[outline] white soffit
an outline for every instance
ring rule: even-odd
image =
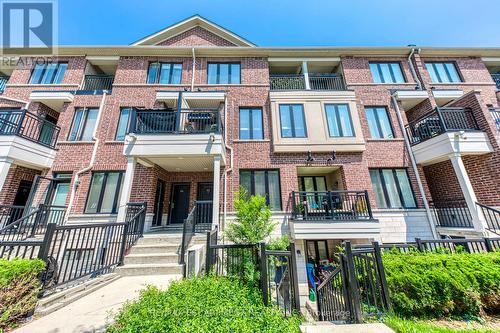
[[[432,90],[432,92],[438,106],[442,106],[452,101],[462,97],[465,93],[461,90],[453,89],[451,90]]]
[[[427,91],[421,90],[399,90],[394,93],[397,100],[401,102],[405,110],[408,110],[429,98]]]
[[[60,112],[62,107],[64,103],[70,103],[74,100],[74,95],[72,91],[32,91],[28,99],[32,102],[39,102],[44,104],[50,108],[56,111]]]

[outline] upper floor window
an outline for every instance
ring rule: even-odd
[[[283,104],[279,106],[280,119],[281,127],[281,137],[286,138],[303,138],[307,137],[305,120],[303,105],[301,104]]]
[[[396,62],[384,63],[380,63],[370,63],[370,68],[374,82],[377,83],[404,83],[405,81],[400,65],[400,63]]]
[[[431,63],[426,63],[426,67],[430,75],[431,79],[433,83],[449,83],[460,82],[462,81],[460,77],[456,68],[455,64],[451,62],[429,62]]]
[[[407,173],[406,169],[370,169],[370,175],[378,208],[416,208],[416,204],[414,196]]]
[[[75,112],[72,124],[70,130],[68,138],[69,141],[91,141],[93,138],[93,134],[97,120],[98,113],[98,109],[90,109],[85,108],[81,109],[77,109]]]
[[[118,205],[120,195],[123,172],[97,172],[92,174],[92,178],[85,209],[85,213],[117,213]]]
[[[46,64],[36,64],[31,76],[30,84],[60,84],[63,80],[64,74],[67,68],[68,64],[66,63],[50,63]]]
[[[241,108],[239,115],[239,121],[240,125],[239,130],[239,135],[240,139],[255,140],[264,139],[263,130],[263,124],[262,109],[258,108]]]
[[[240,84],[240,63],[208,63],[208,84]]]
[[[367,119],[370,132],[372,138],[382,139],[387,138],[394,138],[392,127],[388,116],[387,109],[383,107],[371,107],[369,108],[365,108],[366,114]]]
[[[120,115],[119,119],[115,138],[118,142],[124,140],[128,130],[130,118],[130,113],[131,115],[132,109],[130,108],[122,108],[120,111]]]
[[[269,206],[271,210],[281,210],[280,176],[278,170],[240,170],[240,185],[247,190],[248,194],[253,195],[259,195],[266,198],[266,202]]]
[[[350,137],[354,136],[354,134],[349,108],[347,104],[326,104],[325,107],[326,116],[328,127],[330,137]]]
[[[182,75],[182,63],[160,63],[156,62],[149,65],[147,81],[148,84],[180,84]]]

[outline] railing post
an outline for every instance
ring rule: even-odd
[[[327,209],[330,209],[330,213],[332,220],[334,219],[335,215],[333,203],[332,196],[332,192],[330,191],[327,192],[328,204]]]
[[[364,191],[364,192],[366,203],[367,208],[370,220],[371,219],[373,219],[373,215],[369,198],[369,195],[367,190]]]
[[[292,191],[291,193],[292,209],[292,218],[295,219],[297,218],[296,206],[295,197],[295,191]]]
[[[420,252],[424,252],[425,251],[424,246],[420,238],[415,238],[416,243],[417,247],[417,248]]]
[[[38,257],[40,259],[45,261],[48,259],[48,255],[50,250],[50,246],[52,242],[53,236],[57,227],[56,224],[50,223],[47,227],[46,233],[45,233],[42,245],[39,250]]]
[[[438,116],[439,121],[442,127],[440,134],[447,131],[447,127],[445,123],[445,120],[443,119],[441,111],[439,107],[436,107],[436,112]]]
[[[289,268],[292,276],[291,277],[293,283],[292,287],[293,287],[294,306],[297,313],[300,313],[300,297],[298,283],[297,265],[296,256],[296,251],[295,242],[291,242],[290,245],[290,263],[291,267]]]
[[[211,245],[211,231],[207,231],[206,250],[206,254],[205,271],[206,275],[209,275],[211,268],[211,255],[212,255],[210,247]]]
[[[485,245],[485,249],[486,247],[487,252],[492,252],[494,251],[493,244],[492,244],[490,239],[486,237],[484,239]]]
[[[177,104],[176,118],[175,125],[175,132],[179,132],[181,127],[180,125],[181,119],[182,101],[182,92],[179,92]]]
[[[378,274],[380,282],[381,293],[383,298],[385,308],[389,310],[391,309],[391,305],[388,287],[385,275],[385,271],[382,259],[380,247],[378,242],[372,242],[376,264]]]
[[[349,281],[348,285],[349,287],[349,291],[351,295],[352,306],[353,314],[352,312],[353,320],[357,323],[362,323],[362,312],[361,307],[359,290],[356,276],[355,271],[355,265],[350,241],[345,241],[345,250],[347,262],[347,276]]]
[[[267,264],[266,247],[266,243],[262,242],[258,245],[260,245],[260,249],[259,253],[260,259],[260,284],[263,297],[263,301],[266,306],[269,304],[269,294],[268,285],[267,278],[268,280],[267,271]]]
[[[23,109],[21,113],[20,118],[19,118],[16,130],[16,133],[17,135],[20,134],[22,129],[23,129],[23,125],[24,119],[26,115],[27,110],[25,109]]]
[[[123,266],[126,248],[127,235],[128,233],[129,223],[127,222],[125,222],[123,229],[123,233],[122,237],[120,253],[118,266]]]

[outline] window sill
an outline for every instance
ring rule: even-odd
[[[125,140],[107,140],[106,139],[105,144],[124,144],[125,142]]]
[[[93,141],[58,141],[57,144],[69,145],[74,144],[74,145],[83,144],[93,144],[97,141],[91,140]]]
[[[33,84],[29,83],[25,84],[17,84],[11,83],[13,84],[8,84],[5,86],[10,87],[78,87],[81,85],[77,84]]]
[[[402,142],[405,140],[402,138],[380,138],[382,139],[374,138],[370,138],[365,140],[368,142]]]
[[[261,143],[270,142],[270,140],[268,139],[236,139],[232,141],[236,143]]]

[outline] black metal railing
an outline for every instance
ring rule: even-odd
[[[440,107],[426,114],[420,118],[409,123],[405,128],[411,145],[414,145],[425,141],[446,132],[457,131],[463,131],[480,130],[475,118],[471,110],[467,108],[445,107]]]
[[[497,130],[500,131],[500,108],[490,108],[489,110],[494,120]]]
[[[482,213],[487,223],[488,229],[492,232],[498,234],[500,234],[500,210],[493,208],[483,204],[477,203],[476,204]]]
[[[292,220],[305,220],[309,221],[320,220],[364,220],[373,218],[367,190],[364,191],[346,191],[306,192],[302,191],[298,192],[292,192],[290,196],[291,201],[292,215]]]
[[[9,77],[7,76],[1,76],[0,74],[0,94],[2,94],[5,90],[6,85],[9,79]]]
[[[305,82],[304,75],[300,74],[271,74],[270,77],[270,90],[305,90],[306,88]]]
[[[209,108],[198,108],[192,109],[173,110],[169,109],[155,110],[145,110],[133,109],[130,124],[129,133],[144,134],[189,134],[212,133],[222,133],[222,124],[219,109]]]
[[[324,73],[309,73],[309,88],[312,90],[345,90],[346,88],[342,76],[338,74]],[[302,74],[270,74],[270,90],[306,90],[306,85],[305,76]]]
[[[144,227],[145,221],[145,216],[147,208],[147,204],[144,202],[140,202],[132,203],[127,203],[125,223],[125,228],[122,241],[123,243],[120,261],[120,264],[123,264],[125,256],[133,245],[137,242],[137,240],[143,236]]]
[[[309,81],[311,90],[336,90],[340,91],[345,90],[344,82],[342,76],[338,74],[309,74]]]
[[[198,206],[194,205],[188,216],[184,221],[183,226],[183,231],[180,249],[179,264],[182,265],[183,276],[186,278],[187,277],[186,260],[186,251],[190,243],[192,238],[195,233],[195,212]]]
[[[491,74],[492,78],[496,85],[497,89],[500,89],[500,73],[496,73],[498,74]]]
[[[23,214],[25,207],[26,206],[8,205],[0,205],[0,230],[4,228],[4,227],[21,218]]]
[[[203,232],[211,229],[212,222],[213,204],[212,200],[203,201],[199,200],[194,203],[196,209],[194,213],[195,228],[196,232]]]
[[[54,148],[56,144],[60,129],[59,127],[43,118],[31,113],[26,110],[13,110],[9,111],[3,110],[0,116],[0,135],[15,135],[36,143],[46,146],[50,148]]]
[[[85,75],[83,86],[81,90],[84,91],[111,91],[114,79],[114,75]]]
[[[465,228],[473,228],[472,217],[466,202],[463,200],[449,200],[441,202],[428,202],[433,211],[437,226],[442,227]]]

